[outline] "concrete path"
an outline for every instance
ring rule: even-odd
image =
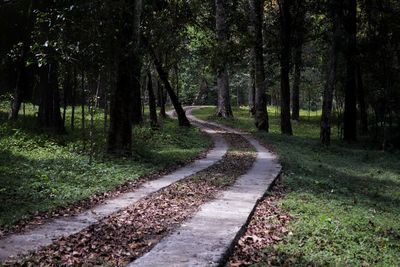
[[[27,254],[29,251],[36,250],[45,245],[49,245],[55,240],[63,236],[67,236],[76,233],[93,224],[97,223],[102,219],[116,212],[129,206],[148,195],[207,168],[221,159],[227,152],[228,146],[225,140],[215,131],[197,122],[203,131],[211,135],[214,142],[214,148],[208,152],[205,158],[197,160],[191,164],[167,175],[155,180],[147,182],[133,192],[129,192],[99,205],[76,216],[56,219],[50,221],[29,231],[22,233],[9,235],[0,240],[0,261],[12,256]]]
[[[258,201],[265,193],[272,183],[280,173],[281,167],[277,162],[276,156],[271,153],[255,139],[249,135],[233,129],[213,123],[207,123],[231,133],[239,134],[246,138],[257,150],[257,158],[252,168],[244,175],[238,178],[235,184],[222,193],[217,199],[203,205],[199,212],[154,247],[151,251],[127,266],[216,266],[224,264],[227,257],[236,239],[241,233]],[[204,121],[196,120],[199,123],[205,123]]]

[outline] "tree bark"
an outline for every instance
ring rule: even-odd
[[[357,64],[356,74],[356,78],[357,96],[360,112],[361,132],[363,134],[367,134],[368,132],[368,116],[365,98],[365,91],[363,86],[362,75],[361,69],[359,64]]]
[[[132,92],[132,121],[133,125],[138,125],[142,123],[143,121],[142,107],[141,90],[140,75],[141,77],[141,69],[142,65],[141,62],[136,61],[134,62],[138,62],[133,69]],[[139,60],[141,59],[136,59]]]
[[[322,114],[321,118],[320,139],[321,144],[326,145],[330,145],[331,137],[331,117],[333,101],[333,94],[336,84],[336,79],[337,57],[338,54],[337,49],[337,45],[333,44],[330,52],[328,64],[328,69],[325,87],[324,86],[323,99]]]
[[[78,84],[77,78],[77,74],[76,67],[74,67],[73,77],[74,81],[73,79],[72,97],[71,102],[72,107],[71,116],[71,130],[74,130],[75,124],[75,115],[76,97],[76,91]]]
[[[148,83],[147,88],[149,97],[149,101],[150,119],[151,127],[154,128],[158,128],[157,112],[156,105],[156,101],[153,89],[152,80],[152,76],[150,72],[149,71],[147,75],[148,77]]]
[[[292,119],[298,121],[299,121],[300,117],[300,85],[301,81],[302,61],[302,45],[299,46],[295,48],[294,63],[294,77],[292,95]]]
[[[133,39],[134,45],[133,43],[134,48],[133,57],[134,57],[133,62],[135,62],[133,67],[132,84],[132,100],[133,104],[132,109],[132,121],[133,125],[137,125],[143,122],[142,106],[141,91],[141,85],[140,81],[142,66],[142,58],[139,47],[140,47],[140,25],[142,6],[142,0],[136,0],[134,5],[133,28]]]
[[[344,141],[357,141],[357,129],[356,88],[356,35],[357,29],[356,25],[357,21],[357,0],[349,0],[345,2],[345,6],[346,14],[344,22],[344,27],[346,34],[346,73],[345,96],[344,124]]]
[[[254,49],[255,48],[251,49],[251,53],[250,72],[250,79],[249,92],[248,96],[249,110],[252,116],[256,115],[255,114],[255,71],[255,53]]]
[[[180,126],[186,126],[186,127],[190,126],[190,123],[186,116],[185,112],[183,108],[169,81],[168,74],[164,69],[161,62],[156,55],[154,50],[146,38],[143,37],[144,44],[145,44],[150,54],[151,58],[152,58],[160,79],[163,83],[166,90],[169,96],[174,107],[176,113],[178,117],[178,122]]]
[[[332,26],[333,31],[332,44],[330,51],[329,56],[327,67],[327,74],[325,88],[324,86],[322,112],[320,130],[320,140],[321,144],[326,146],[330,145],[331,137],[331,118],[333,102],[334,91],[336,86],[338,53],[341,31],[340,33],[340,28],[342,21],[342,9],[343,0],[332,0],[333,9]]]
[[[291,122],[290,105],[290,84],[289,79],[290,65],[291,43],[291,27],[292,17],[290,11],[293,4],[293,0],[280,0],[279,3],[280,12],[281,34],[281,57],[280,59],[281,69],[281,132],[284,134],[291,135],[293,134]]]
[[[40,68],[39,67],[40,83],[40,100],[38,116],[39,123],[41,127],[48,129],[56,133],[62,133],[65,131],[61,115],[60,108],[60,104],[58,82],[58,68],[57,63],[48,63]]]
[[[186,116],[185,112],[182,107],[182,106],[177,97],[169,81],[167,72],[163,69],[161,62],[157,59],[154,53],[152,53],[155,66],[159,75],[160,79],[163,83],[165,88],[169,95],[175,110],[178,117],[178,121],[180,126],[190,126],[190,123]]]
[[[292,119],[298,121],[299,121],[300,117],[300,93],[301,75],[303,68],[303,61],[302,57],[303,53],[303,47],[305,31],[305,14],[306,12],[303,0],[296,0],[296,11],[297,9],[296,16],[294,22],[295,22],[294,45],[294,76],[292,92]]]
[[[215,0],[216,14],[216,27],[218,48],[219,56],[218,55],[217,74],[218,102],[217,116],[228,118],[229,117],[233,117],[230,98],[229,80],[228,69],[227,71],[228,59],[227,55],[228,47],[228,30],[226,14],[226,4],[225,0]]]
[[[30,77],[29,73],[30,71],[30,67],[26,66],[26,61],[28,60],[28,56],[32,42],[31,34],[34,24],[33,16],[32,16],[34,5],[34,1],[30,0],[26,11],[26,23],[23,32],[22,49],[20,58],[17,64],[17,78],[14,90],[14,93],[9,116],[9,120],[17,120],[19,111],[23,100],[26,96],[29,90],[31,90],[30,85]]]
[[[263,53],[263,39],[262,30],[263,18],[264,0],[250,0],[251,18],[253,41],[254,56],[255,70],[255,124],[258,130],[269,131],[269,125],[267,109],[267,104],[265,88],[265,77]]]
[[[160,112],[160,116],[165,119],[167,117],[166,113],[165,104],[166,100],[166,96],[162,85],[158,79],[158,86],[159,96]]]
[[[132,129],[131,106],[131,95],[132,91],[130,85],[131,76],[130,69],[131,65],[128,57],[126,58],[118,64],[117,78],[117,82],[115,90],[111,97],[110,120],[110,126],[108,138],[108,153],[120,155],[131,155],[132,139]]]
[[[115,90],[112,95],[111,99],[110,118],[110,126],[108,138],[108,145],[107,150],[109,154],[127,155],[131,155],[132,143],[132,102],[133,96],[132,83],[133,79],[132,70],[139,64],[138,57],[138,37],[140,34],[140,17],[142,9],[142,0],[136,0],[132,2],[126,1],[127,6],[131,6],[132,12],[124,12],[124,21],[126,22],[122,31],[122,48],[128,50],[121,57],[118,64],[117,77],[117,82]],[[134,14],[132,19],[132,14]]]

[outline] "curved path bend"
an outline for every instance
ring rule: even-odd
[[[277,161],[276,156],[269,151],[261,144],[249,134],[221,125],[196,119],[190,116],[191,120],[204,125],[210,125],[218,128],[226,132],[240,135],[247,139],[254,147],[257,151],[257,158],[252,168],[245,174],[239,177],[233,186],[222,192],[218,198],[201,206],[201,209],[190,219],[184,223],[171,234],[161,241],[149,252],[127,266],[147,266],[151,267],[162,266],[215,266],[224,265],[234,244],[249,220],[255,207],[273,182],[278,176],[282,168]],[[194,107],[188,107],[189,114]]]
[[[214,143],[214,147],[207,154],[205,158],[199,159],[188,165],[160,178],[145,183],[136,190],[132,192],[128,192],[94,207],[78,215],[69,217],[53,219],[44,224],[22,233],[12,234],[6,236],[0,239],[0,261],[8,258],[12,256],[22,255],[26,254],[43,246],[49,245],[63,236],[68,236],[76,233],[91,225],[95,224],[106,217],[133,204],[143,198],[159,190],[209,167],[219,161],[226,153],[228,149],[228,145],[222,136],[215,131],[198,122],[193,122],[198,125],[200,129],[210,135]]]

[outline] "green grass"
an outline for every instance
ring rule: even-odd
[[[279,245],[271,249],[277,254],[275,261],[276,265],[315,266],[327,265],[332,266],[400,266],[400,152],[389,153],[376,150],[368,143],[346,144],[338,140],[335,133],[332,145],[328,148],[319,146],[319,117],[314,114],[310,119],[303,117],[301,123],[293,122],[294,133],[292,137],[279,134],[279,123],[273,109],[270,110],[271,134],[261,133],[256,130],[247,109],[234,110],[235,119],[226,120],[213,117],[214,108],[207,108],[193,112],[199,117],[212,120],[249,131],[264,140],[278,153],[284,170],[283,183],[289,190],[279,205],[293,217],[289,229],[292,233]]]
[[[18,122],[12,123],[7,121],[8,103],[0,103],[0,227],[8,227],[20,219],[28,217],[38,211],[49,211],[87,198],[95,194],[110,190],[128,181],[186,161],[195,157],[211,145],[211,141],[195,127],[188,128],[179,128],[176,121],[168,119],[163,121],[162,130],[154,131],[146,124],[141,127],[135,127],[133,133],[133,147],[134,153],[132,158],[117,158],[107,157],[104,153],[106,136],[104,132],[102,110],[95,117],[94,151],[94,163],[89,164],[90,141],[86,141],[86,149],[83,143],[80,129],[80,113],[76,114],[76,130],[67,129],[67,134],[58,136],[52,136],[38,130],[34,116],[35,108],[29,104],[26,109],[26,116],[21,116]],[[69,116],[67,120],[69,126]]]

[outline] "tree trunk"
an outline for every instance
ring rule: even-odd
[[[81,76],[81,127],[82,135],[83,147],[85,150],[86,146],[86,121],[85,106],[86,102],[85,83],[85,73],[82,69]]]
[[[361,69],[358,63],[357,66],[356,73],[357,71],[356,78],[357,96],[360,112],[361,132],[363,134],[367,134],[368,132],[368,116],[366,104],[365,99],[365,91],[363,85]]]
[[[255,53],[254,49],[251,49],[251,54],[250,73],[250,81],[248,98],[249,108],[250,113],[254,116],[255,114],[255,71]]]
[[[294,75],[292,99],[292,119],[295,120],[299,121],[300,117],[300,91],[301,75],[303,62],[302,59],[302,44],[300,44],[295,48],[294,63]]]
[[[303,58],[302,60],[304,38],[305,32],[305,18],[306,10],[305,5],[303,0],[296,0],[295,8],[297,11],[294,20],[294,26],[293,24],[295,30],[294,35],[294,78],[292,92],[292,119],[298,121],[299,121],[300,117],[300,91],[301,77],[301,73],[303,69]]]
[[[357,29],[356,25],[357,21],[357,4],[356,0],[347,0],[345,6],[346,14],[344,22],[344,27],[346,34],[346,73],[345,96],[344,126],[344,141],[356,141],[357,137],[357,121],[356,98],[356,33]]]
[[[126,12],[124,15],[125,26],[122,30],[122,40],[120,40],[123,48],[127,53],[122,54],[118,64],[117,77],[117,82],[115,90],[112,95],[111,99],[110,118],[110,126],[108,138],[108,144],[107,151],[112,154],[127,155],[131,155],[132,143],[132,106],[133,92],[132,88],[133,82],[132,71],[139,63],[138,49],[140,32],[140,18],[142,10],[142,0],[135,0],[133,4],[132,3],[133,8],[132,12]],[[132,19],[132,23],[128,22]]]
[[[75,124],[75,115],[76,97],[76,91],[78,84],[77,78],[77,74],[76,67],[74,67],[73,77],[74,81],[73,80],[72,96],[71,103],[72,107],[71,116],[71,130],[74,130]]]
[[[156,55],[154,50],[149,43],[147,39],[143,38],[142,38],[152,58],[160,79],[163,83],[166,90],[169,96],[174,107],[176,113],[178,117],[178,121],[180,126],[190,126],[190,123],[186,116],[185,112],[174,91],[169,81],[168,74],[164,69],[161,62]]]
[[[158,79],[158,87],[160,95],[159,94],[160,108],[160,116],[165,119],[167,117],[166,112],[165,104],[166,100],[166,95],[164,91],[164,89],[162,85]]]
[[[230,95],[229,82],[228,69],[227,71],[228,57],[228,28],[227,23],[226,12],[225,8],[226,4],[225,0],[215,0],[216,12],[216,28],[219,54],[217,68],[217,77],[218,99],[218,109],[217,114],[218,116],[227,118],[229,117],[233,117],[233,113],[231,107]]]
[[[152,82],[152,76],[150,72],[149,71],[147,75],[148,77],[148,84],[147,88],[149,97],[149,103],[150,119],[151,127],[154,128],[158,128],[157,112],[156,105],[156,101],[153,89]]]
[[[14,91],[13,98],[11,105],[11,108],[9,116],[9,120],[17,120],[18,118],[19,111],[22,103],[23,95],[23,91],[24,91],[22,87],[23,85],[23,74],[25,67],[21,66],[18,66],[17,74],[17,78]],[[23,63],[22,61],[19,65],[20,65],[24,64]]]
[[[200,105],[205,104],[209,89],[209,86],[207,81],[206,78],[202,77],[200,86],[199,91],[193,103],[193,105]]]
[[[332,0],[332,8],[333,12],[332,23],[333,34],[332,41],[332,45],[330,50],[329,59],[327,67],[327,74],[325,88],[324,86],[322,113],[321,117],[320,140],[321,144],[326,146],[330,145],[331,137],[331,118],[333,102],[334,91],[336,86],[337,72],[338,53],[339,45],[341,41],[341,31],[340,31],[342,20],[342,9],[343,0]]]
[[[178,117],[179,125],[182,126],[190,126],[190,123],[186,116],[185,112],[182,107],[182,106],[177,97],[169,81],[168,76],[168,75],[163,68],[161,63],[155,56],[153,52],[154,65],[155,64],[158,73],[161,81],[163,82],[165,88],[169,95],[175,110]]]
[[[290,12],[293,4],[293,0],[280,0],[279,5],[280,10],[281,36],[281,56],[280,60],[281,68],[281,132],[284,134],[291,135],[293,134],[292,130],[290,108],[290,86],[289,77],[290,65],[291,43],[291,27],[292,17]]]
[[[110,120],[110,126],[108,138],[108,153],[122,155],[131,155],[132,137],[131,98],[132,91],[130,85],[131,78],[130,69],[131,65],[128,57],[126,58],[118,64],[117,78],[117,82],[115,90],[111,97]]]
[[[254,55],[255,71],[255,123],[256,127],[260,130],[269,131],[269,123],[268,118],[265,88],[265,76],[263,54],[263,39],[262,30],[263,18],[264,0],[250,0],[251,16]]]
[[[337,46],[333,40],[333,44],[330,52],[328,64],[328,69],[326,81],[323,94],[323,102],[321,119],[320,138],[321,144],[326,145],[330,145],[331,135],[331,117],[333,101],[333,94],[336,84],[336,79],[337,57],[338,54],[337,50]]]
[[[40,100],[38,116],[40,126],[44,128],[48,129],[56,133],[62,133],[65,131],[61,115],[60,108],[60,104],[58,82],[58,68],[57,63],[49,63],[39,68],[40,80]]]
[[[26,14],[26,22],[24,30],[23,28],[22,50],[21,55],[18,61],[17,66],[17,78],[14,90],[14,93],[9,116],[9,120],[17,120],[19,111],[23,100],[26,96],[29,90],[31,90],[30,85],[30,76],[29,74],[31,67],[26,66],[26,62],[28,59],[30,48],[30,46],[32,43],[31,33],[34,25],[34,22],[32,14],[34,7],[34,1],[30,0],[27,9],[25,10]]]
[[[141,93],[141,80],[142,60],[142,56],[140,52],[140,26],[142,7],[142,0],[136,0],[134,3],[133,20],[133,24],[132,26],[133,30],[133,34],[132,38],[133,42],[133,51],[132,55],[134,64],[132,67],[132,103],[132,121],[133,125],[137,125],[143,122],[142,104]]]
[[[142,65],[140,61],[133,69],[132,94],[132,121],[133,125],[138,125],[142,123],[143,121],[142,107],[141,90],[141,84],[140,80],[141,74],[141,69]],[[136,60],[140,60],[139,58]]]
[[[63,118],[63,123],[65,126],[66,118],[66,114],[67,108],[71,101],[73,88],[72,79],[72,75],[73,75],[72,71],[71,66],[67,66],[66,69],[66,75],[63,86],[63,113],[62,120]]]

